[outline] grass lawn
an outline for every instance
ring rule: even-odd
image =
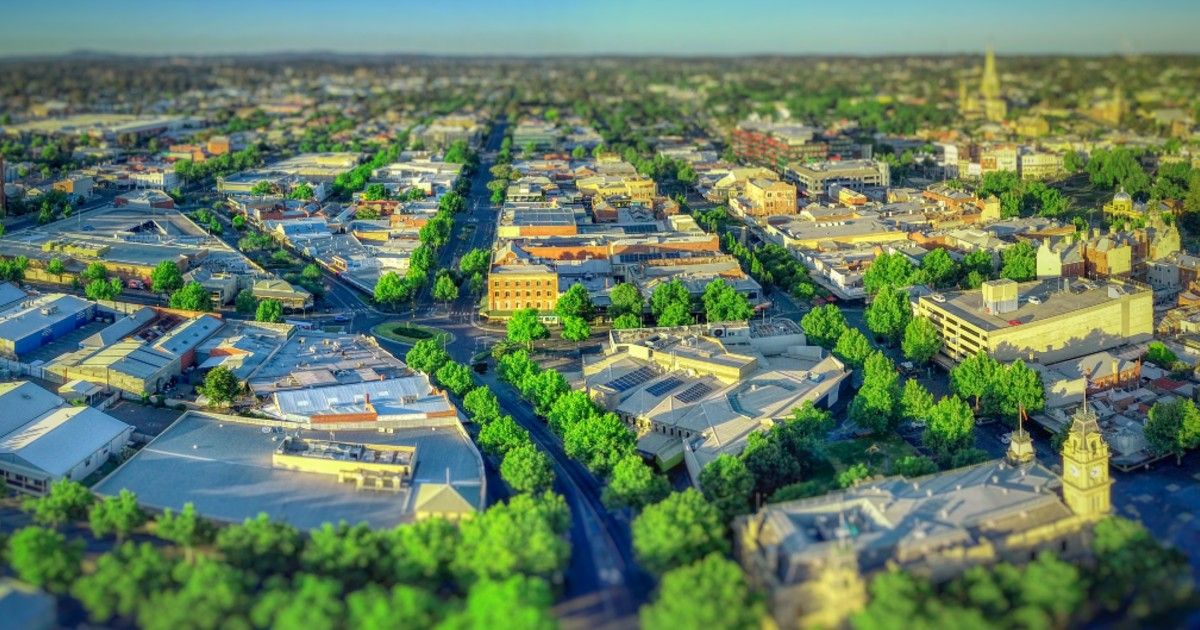
[[[873,474],[889,475],[894,462],[905,456],[918,454],[912,446],[898,436],[884,439],[864,438],[826,443],[823,450],[834,475],[857,463],[865,463]]]
[[[451,334],[435,328],[401,322],[385,322],[374,327],[371,332],[376,335],[399,343],[412,344],[428,339],[437,338],[447,343],[454,338]]]

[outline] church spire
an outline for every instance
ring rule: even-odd
[[[997,71],[994,50],[990,45],[986,50],[983,74],[981,79],[980,92],[985,99],[996,99],[1000,98],[1000,82]]]

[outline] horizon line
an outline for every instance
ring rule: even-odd
[[[484,58],[507,59],[567,58],[580,59],[594,58],[661,59],[729,59],[775,57],[808,58],[882,58],[909,57],[926,58],[975,56],[984,54],[984,50],[888,52],[698,52],[691,53],[671,52],[554,52],[532,53],[379,51],[304,50],[288,49],[256,51],[218,52],[127,52],[84,48],[70,51],[39,53],[0,53],[0,61],[101,57],[115,57],[139,59],[268,57],[275,56],[306,57],[411,57],[475,59]],[[1101,58],[1106,57],[1200,57],[1200,51],[1172,51],[1166,50],[1133,52],[1114,50],[1107,52],[1077,52],[1055,51],[995,53],[998,58],[1053,57]]]

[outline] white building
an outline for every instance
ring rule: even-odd
[[[54,481],[65,478],[80,481],[101,467],[111,455],[120,451],[133,433],[132,427],[94,408],[68,405],[63,398],[27,381],[0,384],[0,408],[6,411],[0,415],[0,478],[12,489],[36,495],[44,494]]]

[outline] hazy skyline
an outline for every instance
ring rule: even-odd
[[[676,54],[681,55],[810,54],[904,54],[977,52],[990,43],[1001,54],[1083,54],[1198,53],[1200,45],[1193,32],[1200,23],[1200,4],[1183,0],[1152,0],[1138,4],[1109,0],[935,2],[919,0],[907,4],[872,0],[845,3],[762,0],[698,0],[575,2],[452,0],[419,3],[377,0],[263,2],[254,0],[129,0],[110,2],[62,0],[50,4],[26,3],[4,7],[0,28],[0,56],[61,54],[79,49],[145,55],[329,51],[351,53],[407,53],[484,55]]]

